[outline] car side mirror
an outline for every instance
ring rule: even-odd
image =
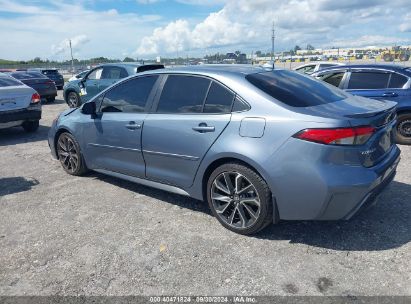
[[[84,104],[83,105],[81,111],[83,114],[87,115],[91,115],[92,117],[96,115],[96,104],[93,100],[92,102],[88,102]]]
[[[85,88],[85,83],[86,79],[84,78],[80,80],[79,85],[80,88],[83,89]]]

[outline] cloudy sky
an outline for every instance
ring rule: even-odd
[[[153,58],[157,56],[171,56],[202,55],[209,53],[241,50],[248,52],[259,50],[266,51],[270,49],[271,24],[275,19],[276,29],[276,50],[287,50],[296,45],[305,46],[309,43],[317,47],[356,47],[378,45],[411,45],[411,0],[214,0],[30,0],[0,0],[0,58],[25,60],[37,57],[52,59],[65,59],[69,57],[68,40],[72,40],[75,57],[86,58],[103,56],[113,58],[122,58],[126,56],[141,58]]]

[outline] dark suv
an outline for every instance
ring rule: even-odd
[[[397,114],[398,116],[396,130],[396,139],[399,144],[411,144],[411,68],[407,67],[392,65],[352,65],[350,66],[343,66],[328,68],[317,72],[311,75],[317,78],[342,89],[352,94],[375,99],[383,99],[397,102]]]
[[[64,89],[63,88],[64,84],[64,80],[63,75],[59,73],[57,69],[31,69],[28,71],[36,71],[41,73],[53,81],[54,81],[55,84],[58,90]]]

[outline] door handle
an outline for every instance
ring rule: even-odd
[[[142,126],[141,124],[137,124],[133,121],[130,121],[126,126],[127,129],[132,130],[136,130],[141,128]]]
[[[213,132],[215,131],[215,127],[213,126],[209,126],[205,123],[200,123],[197,127],[193,127],[192,129],[197,132],[202,133]]]
[[[398,94],[394,92],[385,92],[384,94],[383,92],[383,97],[398,97]]]

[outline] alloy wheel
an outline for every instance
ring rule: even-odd
[[[76,93],[72,92],[71,92],[68,97],[68,103],[69,107],[74,108],[76,108],[78,105],[78,98]]]
[[[237,172],[223,172],[214,179],[211,189],[211,198],[213,206],[218,216],[228,225],[234,228],[246,229],[252,226],[258,219],[260,215],[260,199],[257,191],[254,185],[243,175]]]
[[[401,121],[398,126],[398,132],[404,137],[411,137],[411,120],[403,120],[405,121]]]
[[[63,167],[68,171],[72,173],[76,172],[76,171],[79,167],[80,156],[73,139],[68,136],[64,134],[59,137],[57,146],[57,150],[59,158],[60,161]]]

